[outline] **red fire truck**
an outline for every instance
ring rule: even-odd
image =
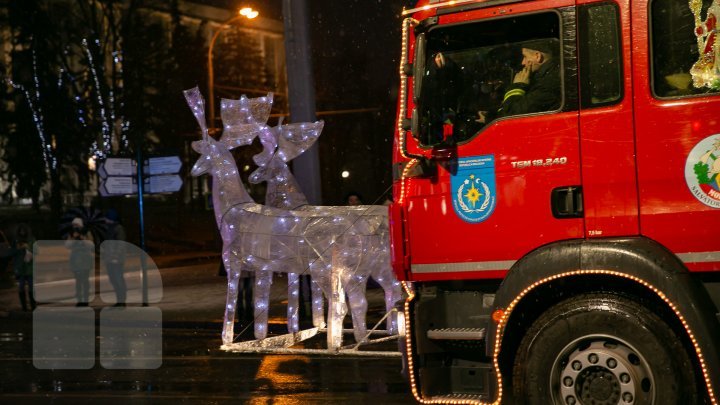
[[[720,43],[715,39],[720,0],[423,0],[404,13],[398,118],[393,161],[395,202],[390,206],[393,265],[410,298],[404,303],[406,368],[414,397],[422,403],[635,404],[717,404],[720,391]]]

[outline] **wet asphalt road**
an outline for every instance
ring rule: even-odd
[[[397,358],[344,357],[329,355],[273,355],[229,353],[221,350],[217,325],[182,323],[168,324],[163,327],[163,343],[162,366],[153,370],[109,370],[102,367],[98,358],[91,370],[39,370],[34,367],[32,357],[33,346],[31,318],[29,312],[20,317],[0,319],[0,404],[121,404],[219,403],[275,404],[414,404],[407,384],[400,373],[401,360]],[[392,350],[396,342],[386,342],[378,346],[376,350]]]
[[[163,292],[161,301],[152,305],[162,310],[162,361],[159,368],[150,370],[105,369],[98,356],[102,343],[96,343],[94,366],[88,370],[58,370],[36,369],[33,363],[33,316],[19,307],[16,286],[9,284],[0,288],[0,404],[168,404],[187,403],[210,404],[415,404],[402,374],[400,357],[344,357],[329,355],[273,355],[229,353],[221,350],[220,334],[227,286],[225,277],[217,276],[217,261],[207,260],[194,264],[186,260],[179,264],[163,263],[160,270]],[[269,330],[271,336],[286,333],[285,318],[287,299],[286,279],[277,275],[272,285]],[[368,325],[373,325],[385,313],[382,289],[368,289]],[[248,321],[241,321],[236,326],[236,341],[252,340],[252,328]],[[97,329],[99,314],[109,306],[96,296],[90,306],[95,312]],[[324,334],[305,342],[305,347],[320,348],[325,347]],[[397,341],[392,341],[373,346],[372,350],[397,351]],[[67,304],[42,304],[40,310]],[[347,335],[345,345],[353,342],[352,335]],[[309,327],[307,319],[304,325],[301,320],[301,328]],[[349,316],[345,326],[350,327]]]

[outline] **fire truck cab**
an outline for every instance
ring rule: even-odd
[[[406,368],[414,397],[423,403],[634,404],[718,404],[720,385],[720,42],[715,39],[720,0],[420,0],[415,8],[404,11],[398,119],[393,156],[394,187],[390,218],[393,266],[410,297],[404,303]]]

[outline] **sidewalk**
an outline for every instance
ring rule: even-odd
[[[162,297],[160,302],[149,304],[162,309],[163,327],[216,330],[219,340],[223,320],[226,301],[227,282],[226,277],[218,275],[219,261],[219,253],[202,251],[193,253],[171,254],[153,258],[158,267],[162,281]],[[269,318],[270,332],[285,333],[287,296],[287,277],[283,274],[275,274],[272,287]],[[11,288],[0,288],[0,318],[23,319],[32,320],[32,312],[22,312],[17,293],[17,288],[14,284]],[[384,315],[384,291],[378,288],[369,288],[367,292],[368,306],[367,324],[369,328]],[[102,301],[97,290],[89,306],[98,309],[112,305]],[[72,283],[72,280],[61,280],[54,283]],[[349,328],[350,317],[348,313],[346,324]],[[248,321],[241,322],[243,328],[248,325]],[[38,304],[56,306],[62,304]]]

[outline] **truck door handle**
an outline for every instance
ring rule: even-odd
[[[553,216],[558,219],[575,218],[582,218],[584,213],[583,209],[582,186],[564,186],[553,189],[551,193],[551,205]]]

